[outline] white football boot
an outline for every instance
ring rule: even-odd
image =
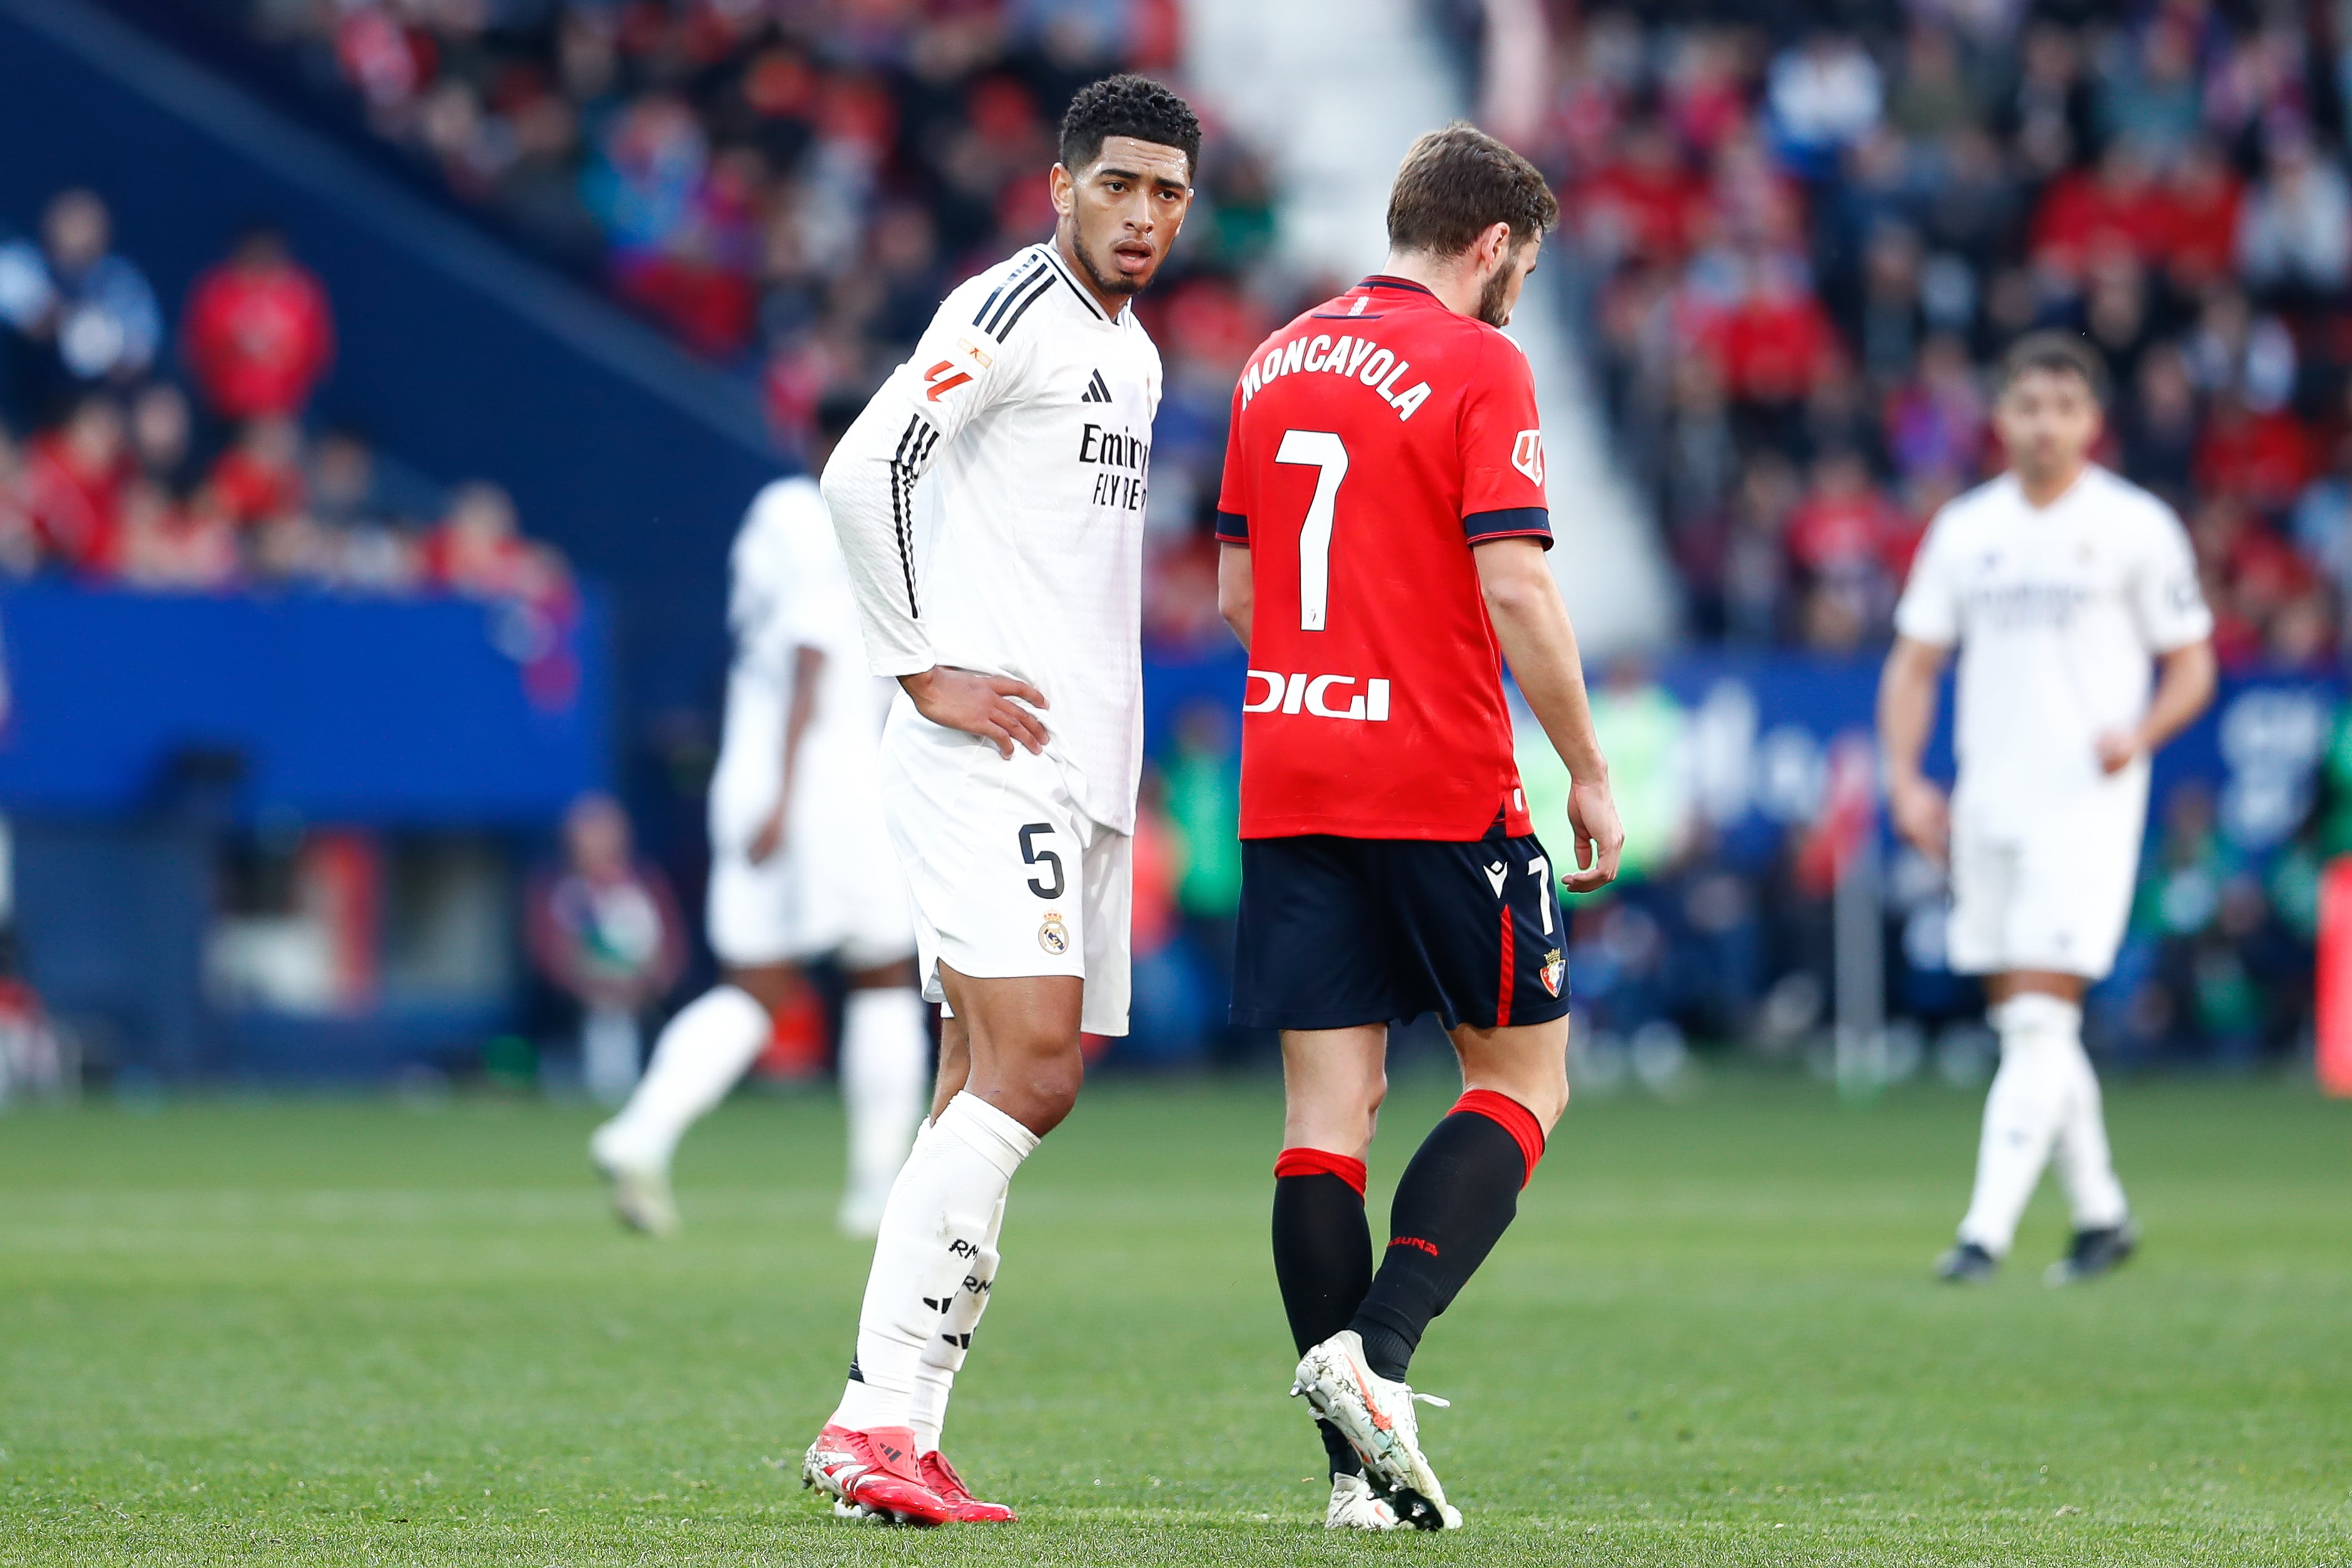
[[[1364,1476],[1341,1474],[1332,1477],[1332,1490],[1326,1516],[1326,1529],[1383,1531],[1405,1528],[1393,1507],[1371,1487]]]
[[[606,1182],[614,1215],[624,1226],[656,1239],[670,1237],[680,1226],[666,1165],[642,1158],[622,1145],[619,1140],[607,1135],[614,1124],[605,1124],[591,1140],[592,1161]]]
[[[1373,1483],[1386,1490],[1398,1517],[1419,1530],[1459,1529],[1461,1513],[1446,1502],[1443,1488],[1418,1445],[1416,1402],[1444,1407],[1445,1399],[1414,1393],[1406,1383],[1381,1378],[1369,1368],[1360,1334],[1346,1329],[1309,1349],[1298,1364],[1291,1393],[1306,1397],[1316,1413],[1342,1434],[1362,1459]]]

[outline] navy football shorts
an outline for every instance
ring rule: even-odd
[[[1483,839],[1470,842],[1357,839],[1316,835],[1244,840],[1232,1021],[1240,1026],[1310,1030],[1405,1020],[1433,1011],[1449,1030],[1462,1023],[1486,1028],[1548,1022],[1569,1012],[1566,926],[1558,898],[1557,872],[1536,836],[1507,836],[1500,818]]]

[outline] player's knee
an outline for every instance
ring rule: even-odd
[[[1021,1062],[1008,1076],[1012,1101],[1006,1109],[1033,1132],[1043,1135],[1066,1118],[1075,1104],[1084,1080],[1083,1055],[1074,1050],[1025,1053]]]

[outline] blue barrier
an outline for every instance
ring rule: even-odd
[[[610,675],[601,600],[591,595],[577,623],[555,635],[514,609],[457,600],[362,600],[305,592],[276,598],[138,595],[39,582],[0,592],[0,643],[6,651],[7,706],[0,734],[0,810],[37,816],[130,816],[161,808],[189,758],[229,769],[227,815],[240,821],[282,817],[376,827],[545,825],[581,791],[610,779]]]
[[[771,450],[752,384],[703,364],[575,284],[522,257],[227,81],[80,0],[0,0],[0,229],[26,231],[58,189],[83,183],[101,191],[114,211],[117,246],[148,271],[174,329],[190,282],[226,254],[241,223],[274,219],[328,287],[337,316],[339,352],[312,412],[323,421],[353,423],[388,451],[443,482],[492,476],[513,491],[528,531],[559,545],[583,573],[614,585],[613,622],[628,682],[618,696],[634,729],[652,714],[713,707],[724,666],[725,552],[751,495],[788,465]]]

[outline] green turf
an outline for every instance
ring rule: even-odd
[[[0,1116],[0,1562],[1260,1563],[1393,1559],[1509,1563],[2346,1563],[2352,1553],[2352,1108],[2266,1083],[2125,1086],[2110,1097],[2116,1143],[2149,1240],[2124,1277],[2073,1293],[2039,1287],[2063,1221],[2045,1193],[2008,1278],[1980,1291],[1938,1288],[1925,1276],[1963,1197],[1976,1111],[1970,1096],[1919,1086],[1858,1113],[1805,1083],[1718,1081],[1678,1105],[1630,1097],[1573,1107],[1503,1248],[1424,1345],[1415,1381],[1455,1402],[1424,1417],[1424,1439],[1471,1526],[1458,1536],[1331,1540],[1321,1531],[1318,1447],[1284,1387],[1290,1356],[1264,1251],[1277,1106],[1268,1089],[1100,1084],[1019,1177],[999,1293],[950,1423],[950,1447],[979,1486],[1024,1510],[1018,1527],[915,1534],[835,1523],[797,1485],[797,1457],[838,1391],[864,1259],[828,1229],[838,1115],[822,1098],[735,1103],[691,1141],[679,1171],[688,1233],[658,1246],[612,1230],[583,1161],[585,1112],[509,1103],[218,1102]],[[1400,1090],[1374,1172],[1391,1180],[1444,1098],[1434,1082]]]

